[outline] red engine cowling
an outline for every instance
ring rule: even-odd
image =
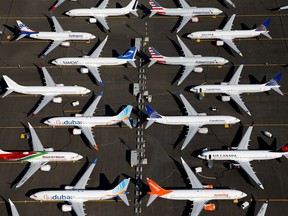
[[[213,189],[213,185],[204,185],[203,188],[208,189]]]
[[[204,210],[207,211],[214,211],[215,209],[215,204],[209,203],[204,205]]]

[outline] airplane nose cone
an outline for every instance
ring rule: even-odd
[[[226,58],[224,61],[224,65],[225,64],[229,62]]]
[[[50,121],[48,120],[47,120],[43,122],[45,123],[43,124],[50,125]]]
[[[223,11],[219,9],[217,9],[216,13],[219,14],[223,13]]]
[[[54,61],[53,59],[52,64],[57,65],[57,61],[55,59]]]
[[[90,93],[92,91],[90,89],[86,89],[86,93]]]
[[[91,35],[91,39],[95,39],[96,37],[97,36]]]
[[[35,194],[34,194],[29,197],[32,199],[36,199],[36,198]]]
[[[242,192],[241,197],[242,198],[246,197],[248,195],[246,193]]]
[[[195,88],[191,88],[190,91],[194,93],[198,92],[197,91]]]
[[[78,155],[78,160],[80,160],[84,157],[82,155]]]
[[[241,121],[240,119],[236,118],[235,119],[236,124],[237,123]]]
[[[68,11],[64,14],[70,16],[72,14],[70,13],[72,12]]]
[[[187,38],[193,39],[193,34],[189,34],[188,36],[187,34]]]
[[[204,157],[201,153],[199,156],[198,154],[198,158],[203,159],[204,161],[205,157],[205,155]]]

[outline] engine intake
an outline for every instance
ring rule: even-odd
[[[85,74],[89,72],[88,68],[80,68],[80,72],[83,74]]]
[[[51,165],[47,164],[48,165],[44,165],[40,167],[41,171],[43,171],[47,172],[51,170]]]
[[[199,128],[198,131],[198,133],[203,134],[207,134],[208,132],[208,128]]]
[[[65,42],[61,42],[61,46],[65,47],[69,47],[70,46],[70,42],[64,41]]]
[[[97,19],[95,18],[89,18],[89,23],[96,23],[97,21]]]
[[[224,102],[226,102],[230,101],[230,96],[221,96],[221,100]]]
[[[62,97],[54,97],[52,101],[54,102],[52,103],[61,103],[62,101]]]
[[[209,203],[204,205],[204,210],[207,211],[214,211],[215,209],[215,204]]]
[[[68,212],[72,211],[72,206],[70,205],[65,204],[61,206],[61,210],[64,212]]]
[[[192,17],[190,20],[190,22],[195,22],[196,23],[200,21],[199,17]]]
[[[81,133],[81,129],[75,129],[77,128],[73,129],[72,133],[74,134],[72,135],[80,135]]]
[[[217,46],[223,46],[224,44],[225,43],[221,40],[217,40],[216,43]]]
[[[203,72],[203,68],[201,67],[195,67],[194,70],[194,72],[199,73]]]

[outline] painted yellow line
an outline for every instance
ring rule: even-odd
[[[15,41],[3,40],[1,41],[0,42],[1,43],[51,43],[51,40],[23,40]],[[75,41],[69,40],[69,42],[78,43],[87,43],[87,41],[77,41],[79,40]]]
[[[272,199],[268,198],[270,199],[265,198],[267,199],[263,198],[258,198],[253,200],[256,200],[254,201],[261,202],[266,202],[268,200],[270,202],[288,202],[288,198],[281,198],[277,199],[277,198]]]
[[[13,203],[41,203],[39,204],[44,203],[65,203],[65,201],[46,201],[30,200],[19,200],[17,201],[13,200]],[[116,201],[112,199],[110,200],[90,200],[86,202],[116,202]],[[6,204],[8,203],[4,201],[0,201],[0,204]],[[119,199],[117,202],[123,202],[123,201]],[[130,202],[131,202],[131,200],[127,200]]]
[[[30,162],[24,161],[20,162],[22,161],[2,161],[1,160],[0,165],[3,164],[26,164]],[[76,162],[68,161],[56,161],[58,162],[54,161],[49,161],[50,164],[57,163],[73,163],[71,164],[76,163],[80,163],[80,161],[74,161]],[[14,150],[13,152],[15,152]]]
[[[36,69],[36,66],[25,66],[19,65],[15,65],[13,66],[0,66],[0,69],[29,69],[33,68]],[[82,66],[80,65],[78,66],[44,66],[48,69],[62,68],[66,69],[67,68],[79,68]],[[120,65],[113,65],[115,66],[111,65],[113,66],[101,66],[101,68],[126,68],[126,67],[127,66]],[[133,66],[129,65],[127,67],[130,68],[134,68]]]
[[[33,128],[44,129],[48,129],[61,128],[65,129],[70,128],[75,128],[72,126],[54,126],[56,127],[50,126],[34,126],[33,124]],[[97,126],[91,127],[94,128],[94,127],[101,128],[116,128],[120,127],[116,124],[117,125],[107,125]],[[0,126],[0,129],[19,129],[24,127],[16,126]],[[125,128],[127,127],[128,129],[128,126],[127,126],[123,124],[122,124],[121,128]],[[97,117],[96,115],[95,117]],[[75,126],[76,128],[76,125]]]

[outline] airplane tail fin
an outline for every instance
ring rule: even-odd
[[[137,17],[138,17],[137,10],[138,2],[140,1],[136,0],[133,0],[125,7],[128,8],[130,13],[131,13]]]
[[[265,82],[265,86],[270,86],[273,90],[277,92],[278,94],[283,95],[282,91],[278,88],[280,87],[279,84],[280,81],[282,76],[282,73],[278,73],[275,77],[266,83]]]
[[[121,120],[124,123],[130,128],[132,128],[132,126],[129,119],[130,116],[133,108],[133,106],[129,105],[127,105],[124,110],[123,110],[116,116],[117,120]]]
[[[171,190],[166,190],[164,189],[152,180],[148,178],[147,177],[147,182],[150,189],[150,192],[147,193],[151,195],[150,196],[149,198],[146,206],[149,206],[158,196],[162,196],[171,192],[173,191]]]
[[[129,185],[130,179],[130,178],[126,179],[125,179],[113,189],[112,188],[112,193],[117,195],[127,206],[129,206],[129,202],[127,198],[127,193],[128,195],[127,189]]]
[[[155,0],[150,0],[149,3],[150,4],[152,8],[151,13],[149,17],[151,17],[155,15],[156,13],[161,14],[165,14],[164,8]]]
[[[131,64],[132,66],[136,68],[137,67],[134,61],[136,60],[134,59],[137,51],[136,47],[132,47],[123,55],[121,55],[116,58],[120,59],[124,59],[128,61],[127,62]]]
[[[159,53],[154,47],[149,47],[148,49],[150,54],[152,58],[148,66],[149,67],[156,63],[158,61],[162,61],[159,59],[163,59],[165,57]]]
[[[17,41],[21,39],[27,35],[31,34],[32,33],[37,31],[32,30],[26,25],[19,20],[16,20],[16,21],[21,33],[20,36],[15,40]]]
[[[7,76],[5,75],[3,75],[3,77],[8,87],[6,88],[7,90],[3,96],[1,97],[3,98],[5,97],[14,91],[15,89],[20,87],[20,85],[19,85]]]
[[[283,154],[288,160],[288,143],[285,144],[275,151],[278,152],[285,153],[287,154]]]
[[[269,25],[271,21],[271,18],[269,18],[265,20],[261,25],[256,28],[256,31],[261,31],[263,35],[271,39],[273,38],[267,33],[269,32],[268,29]]]
[[[151,118],[162,118],[162,116],[154,110],[151,106],[147,105],[145,107],[146,111],[149,118],[148,118],[147,117],[148,121],[145,128],[146,129],[152,125],[155,121],[155,120],[148,119]]]

